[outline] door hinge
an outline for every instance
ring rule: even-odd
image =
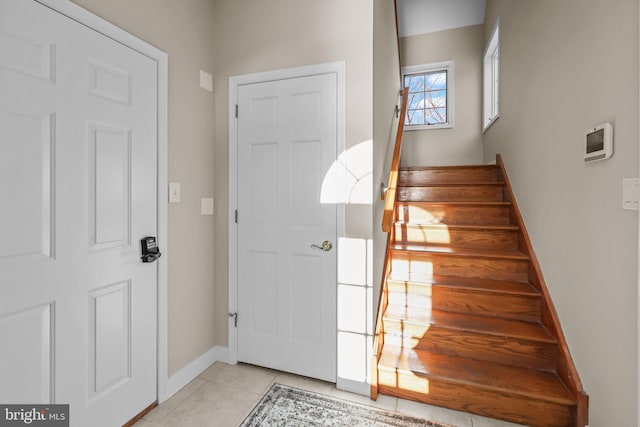
[[[235,213],[235,222],[237,225],[238,221],[238,211],[236,208]]]
[[[235,117],[238,118],[239,107],[237,103],[235,106]]]
[[[233,317],[234,319],[234,327],[236,327],[237,329],[238,323],[238,313],[236,312],[232,313],[228,313],[228,317]]]

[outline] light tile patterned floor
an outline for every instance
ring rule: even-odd
[[[167,401],[158,406],[135,425],[137,427],[234,427],[240,424],[263,395],[275,382],[339,398],[450,424],[457,427],[517,427],[517,425],[392,397],[381,395],[377,401],[372,401],[369,397],[338,390],[334,384],[245,364],[232,365],[216,362]]]

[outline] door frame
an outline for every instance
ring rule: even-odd
[[[237,178],[238,164],[238,155],[237,150],[238,142],[236,110],[239,86],[251,84],[290,79],[326,74],[337,74],[337,127],[336,158],[345,151],[346,95],[346,61],[335,62],[304,66],[257,73],[233,76],[229,78],[229,145],[228,228],[228,313],[237,313],[238,275],[238,228],[235,219],[235,214],[238,204],[238,182]],[[238,363],[237,354],[237,331],[233,317],[228,318],[228,363],[233,364]],[[344,235],[345,223],[345,204],[337,204],[337,239]],[[336,276],[336,290],[338,281]]]
[[[168,197],[167,180],[167,167],[168,79],[168,54],[119,28],[113,24],[77,5],[70,1],[50,0],[33,0],[67,17],[132,49],[157,62],[157,161],[157,224],[158,242],[163,246],[163,256],[157,260],[157,355],[156,396],[159,403],[167,399],[168,361],[167,270],[168,248],[167,240],[168,236],[168,209],[166,201]]]

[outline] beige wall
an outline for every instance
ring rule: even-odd
[[[373,274],[374,301],[372,315],[375,322],[378,297],[381,280],[386,244],[387,234],[382,232],[381,225],[384,203],[380,198],[380,186],[382,182],[387,183],[390,164],[397,131],[397,121],[394,110],[399,100],[399,93],[401,86],[394,3],[387,0],[374,0],[373,53],[373,196],[373,235],[374,239]]]
[[[214,85],[216,113],[215,120],[215,178],[217,203],[215,233],[216,269],[215,344],[227,346],[228,257],[227,253],[228,237],[227,225],[228,177],[228,98],[229,77],[238,75],[342,60],[346,60],[347,73],[346,90],[346,148],[372,138],[372,30],[373,10],[369,0],[326,0],[322,1],[300,0],[272,0],[268,2],[257,2],[253,0],[216,0],[215,5],[215,17],[212,23],[215,58]],[[371,237],[371,205],[348,205],[346,237],[367,239]]]
[[[168,53],[169,58],[168,155],[168,181],[181,183],[182,203],[169,205],[168,266],[169,376],[214,346],[214,216],[200,216],[200,198],[214,196],[214,95],[199,88],[199,69],[212,73],[214,68],[213,39],[214,2],[210,0],[135,0],[74,0],[74,2]]]
[[[454,127],[449,129],[434,129],[406,131],[404,139],[402,161],[403,166],[478,164],[482,162],[481,101],[482,62],[484,25],[476,25],[432,33],[401,38],[402,66],[420,65],[448,61],[454,61],[453,95],[454,115]]]
[[[634,0],[601,1],[597,0],[530,0],[514,2],[510,0],[487,0],[485,37],[490,34],[497,16],[501,23],[501,116],[486,133],[484,159],[489,162],[498,152],[503,155],[513,186],[578,370],[590,399],[590,426],[636,426],[637,283],[638,212],[621,210],[621,182],[623,177],[638,177],[638,2]],[[614,124],[614,154],[611,159],[586,165],[583,160],[584,130],[603,122]]]

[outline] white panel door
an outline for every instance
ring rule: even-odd
[[[336,248],[325,250],[313,247],[326,241],[336,246],[336,205],[321,202],[321,189],[327,173],[336,159],[337,127],[337,81],[335,73],[314,76],[239,86],[238,159],[238,359],[245,362],[331,381],[336,380]]]
[[[157,265],[140,262],[139,238],[157,234],[157,67],[156,62],[34,1],[30,0],[0,0],[0,182],[4,189],[0,208],[0,403],[69,403],[72,427],[121,425],[156,400],[156,303]]]

